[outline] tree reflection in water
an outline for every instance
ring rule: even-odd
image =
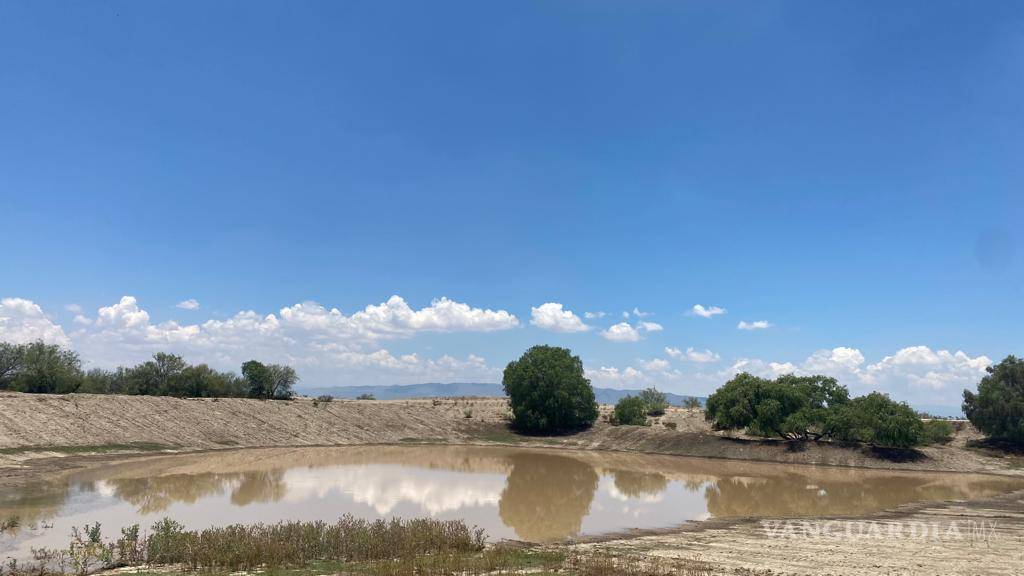
[[[171,505],[179,502],[192,504],[206,497],[223,494],[227,487],[234,486],[231,495],[231,502],[236,505],[243,506],[253,503],[279,501],[288,492],[283,470],[273,470],[226,474],[181,474],[141,478],[118,478],[105,481],[112,489],[116,497],[135,506],[140,514],[152,514],[164,511]]]
[[[668,479],[660,473],[647,473],[629,470],[611,470],[615,487],[622,495],[630,498],[641,499],[656,497],[668,487]]]
[[[598,485],[598,475],[591,465],[572,458],[551,454],[527,453],[516,453],[509,456],[513,467],[507,479],[499,504],[499,514],[502,521],[514,529],[519,538],[527,541],[544,542],[558,540],[579,534],[583,519],[588,513]]]

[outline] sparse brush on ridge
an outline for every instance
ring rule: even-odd
[[[121,367],[111,370],[96,368],[84,372],[80,357],[76,352],[60,345],[38,341],[22,344],[0,342],[0,389],[29,393],[67,394],[71,393],[220,398],[225,397],[245,397],[267,399],[289,399],[294,395],[293,388],[299,379],[294,369],[288,366],[263,363],[253,360],[242,365],[242,378],[234,373],[215,370],[204,364],[190,365],[181,356],[161,352],[155,353],[151,359],[131,367]]]

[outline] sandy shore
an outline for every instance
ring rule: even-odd
[[[508,409],[503,399],[473,399],[370,401],[335,401],[314,406],[313,401],[269,402],[239,399],[204,400],[88,395],[53,396],[0,393],[0,487],[102,466],[176,452],[196,452],[251,447],[437,443],[442,444],[505,444],[579,450],[604,450],[798,464],[956,473],[965,472],[1024,477],[1020,459],[968,448],[966,443],[979,436],[970,427],[961,431],[950,445],[925,448],[915,453],[882,454],[863,448],[814,444],[803,446],[712,433],[699,410],[672,409],[651,427],[613,427],[601,420],[588,432],[557,438],[522,438],[507,431]],[[1024,574],[1024,491],[980,501],[933,503],[897,509],[865,517],[755,520],[746,518],[716,519],[656,533],[632,534],[577,545],[617,553],[672,558],[703,558],[721,574],[845,574],[859,576],[871,574]]]

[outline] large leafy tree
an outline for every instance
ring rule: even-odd
[[[995,438],[1024,444],[1024,360],[1011,355],[996,365],[987,368],[988,373],[979,383],[977,393],[965,390],[964,395],[963,410],[972,424],[987,435]]]
[[[153,355],[152,359],[129,369],[126,374],[127,378],[126,392],[130,394],[143,395],[169,395],[182,396],[178,380],[182,372],[188,366],[181,356],[160,352]]]
[[[63,394],[76,391],[82,383],[83,377],[79,355],[56,344],[48,344],[42,341],[37,341],[32,343],[17,345],[4,345],[0,350],[0,387],[22,392]]]
[[[706,419],[714,424],[716,429],[746,429],[748,433],[765,437],[776,436],[787,439],[818,439],[833,434],[831,417],[835,408],[849,402],[849,392],[833,378],[822,376],[805,376],[785,375],[773,380],[766,379],[742,372],[725,384],[709,397],[706,403]]]
[[[572,431],[591,426],[598,416],[598,409],[594,393],[589,380],[585,378],[581,360],[565,348],[542,345],[530,348],[517,360],[510,362],[504,370],[503,379],[504,389],[509,398],[513,416],[513,424],[517,429],[530,433],[552,433]]]
[[[249,396],[253,398],[272,399],[288,399],[294,395],[293,388],[298,381],[298,376],[292,367],[274,364],[265,365],[255,360],[251,360],[242,365],[242,375],[248,385]]]

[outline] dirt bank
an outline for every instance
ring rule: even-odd
[[[870,468],[1020,474],[1019,461],[965,449],[964,442],[978,435],[968,427],[950,445],[925,448],[916,453],[877,453],[866,448],[756,440],[711,432],[700,410],[672,409],[651,427],[613,427],[601,418],[590,431],[556,438],[523,437],[507,431],[509,412],[505,400],[476,398],[375,401],[336,400],[325,404],[303,399],[288,402],[239,399],[183,399],[160,397],[81,395],[34,395],[0,392],[0,481],[96,462],[95,453],[108,456],[159,451],[181,452],[246,447],[303,446],[417,443],[490,443],[639,452],[673,455]]]
[[[309,400],[282,402],[79,395],[59,396],[0,393],[0,486],[124,461],[143,467],[160,452],[202,452],[231,448],[422,443],[534,445],[553,448],[601,450],[867,468],[1024,475],[1020,460],[967,448],[965,443],[979,435],[967,426],[950,445],[924,448],[917,454],[881,454],[865,449],[820,444],[798,445],[718,434],[710,431],[699,410],[672,409],[651,427],[613,427],[601,420],[588,432],[557,438],[529,438],[513,434],[507,430],[508,408],[502,399],[469,399],[313,402]],[[707,560],[720,574],[843,574],[853,576],[880,574],[1013,574],[1024,573],[1024,493],[1018,492],[981,501],[925,504],[893,510],[852,520],[812,517],[768,522],[744,518],[716,519],[665,531],[579,544],[585,548],[599,548],[613,553]],[[657,471],[671,476],[672,462],[666,461]],[[223,456],[248,459],[245,451],[233,451]]]

